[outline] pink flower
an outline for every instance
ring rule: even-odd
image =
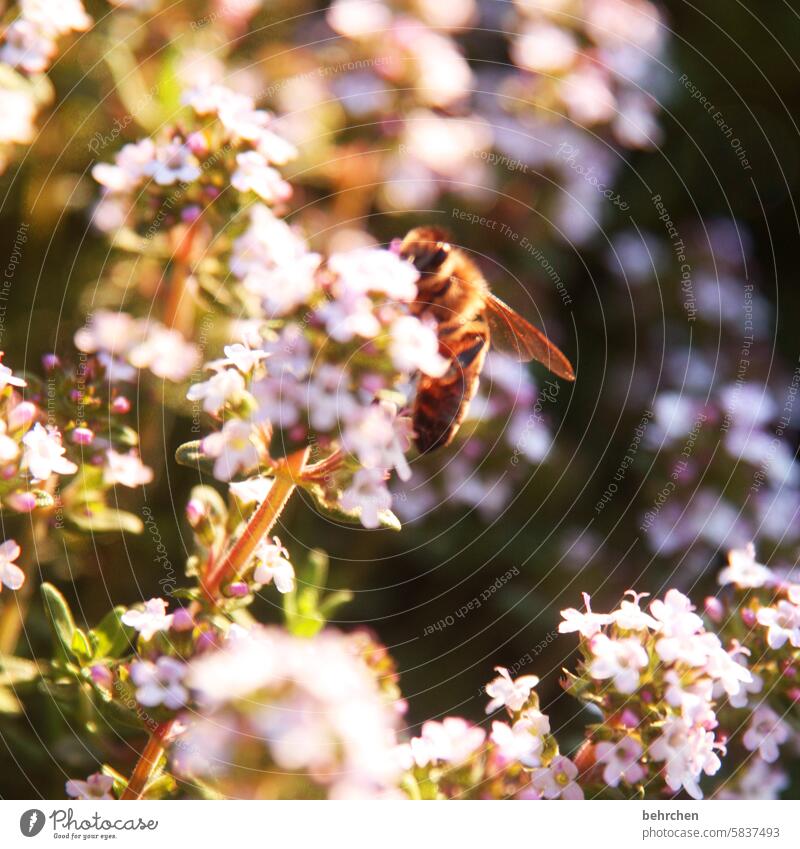
[[[448,369],[451,362],[439,354],[439,344],[437,335],[434,329],[424,324],[414,316],[407,315],[396,318],[390,328],[390,353],[395,367],[400,371],[412,373],[419,371],[433,377],[441,377]]]
[[[657,630],[659,626],[657,621],[640,609],[640,600],[648,595],[647,593],[636,594],[633,590],[628,590],[624,595],[630,595],[632,600],[625,600],[621,601],[619,609],[610,614],[612,622],[620,629],[638,631],[650,629]]]
[[[135,451],[123,454],[110,449],[106,453],[106,465],[104,469],[104,481],[111,485],[119,484],[131,488],[135,488],[150,483],[153,479],[153,470],[142,463],[141,459]]]
[[[536,723],[530,719],[520,719],[511,726],[503,722],[496,721],[492,723],[491,741],[496,745],[498,753],[504,762],[513,762],[517,761],[529,768],[540,766],[541,761],[540,757],[543,749],[543,740]]]
[[[573,762],[564,756],[558,755],[552,759],[548,767],[534,769],[531,774],[531,784],[545,799],[553,799],[560,798],[570,800],[579,800],[584,798],[584,793],[575,780],[578,774],[578,768]]]
[[[364,468],[356,471],[349,487],[344,491],[340,500],[341,507],[346,511],[359,511],[361,524],[367,528],[375,528],[379,526],[381,513],[389,509],[392,503],[392,498],[386,486],[385,479],[385,472],[380,469],[370,469]]]
[[[740,588],[757,588],[770,585],[775,581],[772,571],[767,567],[755,561],[755,549],[753,543],[749,543],[744,549],[733,549],[728,552],[728,566],[719,572],[718,581],[720,585],[733,584]]]
[[[157,632],[169,630],[174,617],[166,612],[168,605],[165,600],[158,598],[153,598],[145,602],[143,610],[132,609],[125,612],[121,618],[122,623],[137,630],[144,640],[150,640]]]
[[[411,747],[414,760],[418,766],[422,767],[432,762],[442,761],[455,765],[465,762],[482,744],[485,738],[485,732],[480,728],[459,717],[447,717],[442,722],[428,721],[423,724],[420,737],[411,739]]]
[[[242,192],[252,191],[268,203],[273,203],[279,200],[284,200],[290,196],[291,188],[278,171],[270,166],[261,154],[255,151],[249,151],[237,154],[236,159],[237,168],[231,178],[232,186]]]
[[[27,387],[27,382],[22,378],[14,376],[12,370],[0,362],[0,390],[4,389],[8,385],[16,387]],[[3,355],[0,352],[0,357]]]
[[[20,547],[15,540],[9,539],[0,544],[0,592],[3,586],[5,586],[12,590],[18,590],[23,584],[25,580],[25,576],[22,570],[17,566],[15,562],[19,557],[21,553]]]
[[[617,787],[621,780],[631,785],[640,781],[646,776],[646,771],[639,761],[643,752],[641,744],[634,737],[626,737],[614,743],[606,741],[598,742],[595,748],[597,761],[604,764],[603,779],[610,787]]]
[[[214,475],[220,480],[228,481],[239,472],[246,473],[258,465],[259,453],[252,440],[253,430],[252,425],[240,419],[229,419],[225,423],[221,431],[212,433],[205,437],[201,443],[203,453],[215,459],[214,468]]]
[[[92,170],[92,175],[96,181],[112,193],[119,194],[127,193],[137,188],[146,175],[155,158],[155,146],[151,138],[144,138],[138,142],[125,145],[116,155],[114,165],[99,162]],[[98,311],[104,313],[108,311]]]
[[[684,719],[675,718],[666,721],[662,728],[662,734],[649,748],[649,753],[652,759],[665,762],[665,780],[670,790],[677,791],[683,788],[692,798],[701,799],[703,795],[698,782],[701,772],[711,776],[718,771],[721,765],[720,759],[713,750],[718,747],[714,740],[714,734],[701,727],[689,725]]]
[[[222,369],[214,374],[206,381],[190,386],[186,398],[191,401],[202,401],[203,410],[213,415],[217,414],[226,403],[238,400],[245,393],[245,379],[236,369]]]
[[[288,552],[276,536],[273,541],[266,539],[261,542],[254,555],[257,564],[253,576],[257,583],[266,585],[273,582],[280,593],[284,594],[293,591],[295,584],[295,573],[292,565],[288,558]]]
[[[485,689],[491,700],[486,708],[487,715],[502,707],[506,707],[513,712],[520,711],[527,701],[533,688],[539,683],[539,678],[533,675],[523,676],[514,681],[506,668],[498,666],[494,669],[500,674],[494,680],[487,684]]]
[[[616,640],[609,639],[605,634],[597,634],[590,640],[590,648],[595,657],[589,666],[589,675],[598,680],[612,679],[615,687],[620,693],[631,694],[638,688],[640,677],[639,670],[646,667],[649,661],[647,652],[638,640],[631,638]]]
[[[98,773],[94,773],[88,777],[85,781],[79,780],[70,780],[66,782],[65,788],[68,795],[72,798],[87,800],[109,800],[115,798],[112,794],[113,783],[113,778],[109,776]]]
[[[768,706],[762,705],[754,711],[750,725],[742,738],[743,745],[750,751],[758,751],[760,755],[766,762],[771,763],[775,762],[779,755],[779,746],[787,742],[790,736],[789,726]]]
[[[48,479],[52,473],[63,474],[71,474],[77,471],[77,466],[66,458],[59,431],[54,428],[45,429],[38,421],[22,440],[25,447],[22,466],[27,469],[34,481],[43,481]]]
[[[410,470],[405,455],[410,445],[410,437],[411,423],[408,417],[398,415],[397,407],[393,402],[383,401],[355,410],[351,415],[342,435],[342,443],[346,450],[354,454],[366,468],[395,469],[401,480],[409,480]]]
[[[376,248],[362,248],[334,254],[328,260],[328,269],[338,276],[337,285],[344,291],[354,295],[365,295],[369,293],[381,293],[392,299],[407,302],[413,301],[417,295],[417,288],[415,284],[419,274],[412,264],[402,260],[393,252]]]
[[[146,337],[128,352],[128,361],[138,369],[148,368],[155,376],[177,382],[184,380],[193,370],[199,360],[199,351],[195,345],[187,341],[179,331],[159,324],[148,325]]]
[[[611,616],[607,614],[595,614],[591,610],[589,593],[582,593],[586,609],[585,615],[573,607],[560,611],[564,621],[559,624],[558,632],[563,633],[579,632],[583,637],[588,639],[599,633],[603,626],[611,622]]]
[[[132,663],[130,671],[131,679],[136,687],[136,698],[144,707],[155,707],[162,704],[169,709],[178,709],[186,703],[188,692],[181,682],[186,674],[186,665],[171,657],[163,656],[158,658],[155,664],[149,661],[139,661]]]
[[[763,607],[758,610],[756,618],[759,624],[767,627],[767,642],[772,649],[780,649],[788,640],[793,647],[800,647],[800,607],[793,604],[785,599],[780,599],[775,607]]]
[[[659,630],[667,637],[692,635],[702,630],[703,626],[701,618],[693,612],[695,608],[687,597],[675,589],[670,589],[666,594],[663,600],[654,600],[650,606],[651,612],[659,624]]]
[[[515,63],[528,70],[549,74],[562,72],[570,68],[578,54],[578,46],[569,31],[554,25],[539,23],[527,26],[512,47],[512,57]]]
[[[154,158],[143,167],[144,174],[153,178],[154,182],[162,186],[168,186],[178,183],[187,183],[195,180],[202,174],[197,160],[183,141],[176,137],[167,143],[156,146]]]

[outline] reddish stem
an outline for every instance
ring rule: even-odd
[[[163,753],[164,749],[164,740],[172,728],[173,721],[169,720],[156,726],[142,752],[120,800],[137,800],[141,799]]]
[[[244,568],[261,540],[271,531],[284,508],[303,472],[310,450],[306,448],[289,455],[277,464],[274,483],[264,500],[249,520],[244,530],[224,557],[215,564],[212,562],[202,580],[203,589],[209,601],[215,601],[224,580]]]

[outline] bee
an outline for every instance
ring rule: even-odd
[[[413,411],[413,423],[416,445],[421,454],[448,445],[457,433],[478,387],[480,374],[490,345],[522,362],[537,360],[562,379],[572,381],[576,378],[570,362],[544,335],[493,294],[479,269],[465,253],[450,243],[446,231],[436,227],[425,226],[410,230],[399,246],[399,256],[413,263],[419,274],[417,299],[412,306],[412,313],[419,317],[430,316],[435,320],[439,342],[439,353],[451,362],[443,377],[420,376]]]

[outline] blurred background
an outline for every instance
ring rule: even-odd
[[[799,427],[792,389],[800,354],[796,329],[800,94],[796,56],[800,15],[788,1],[758,5],[712,0],[698,8],[682,0],[658,3],[465,0],[444,4],[421,1],[367,4],[374,18],[343,3],[86,3],[98,25],[69,43],[50,70],[53,102],[41,110],[34,144],[16,152],[0,182],[0,260],[4,268],[0,346],[16,370],[37,369],[44,353],[73,357],[72,336],[98,304],[147,301],[148,272],[114,249],[90,220],[99,193],[88,171],[123,146],[176,120],[181,87],[202,77],[225,79],[277,113],[279,127],[302,151],[287,173],[296,188],[288,216],[322,250],[389,241],[421,222],[440,224],[480,263],[495,292],[550,334],[577,367],[575,385],[558,382],[534,365],[526,378],[491,373],[460,443],[444,456],[414,463],[415,478],[395,495],[402,533],[333,526],[299,499],[285,513],[279,535],[299,564],[309,548],[324,547],[331,557],[330,586],[355,593],[336,621],[345,629],[366,625],[388,646],[399,666],[410,726],[449,713],[481,719],[487,698],[480,692],[496,664],[541,676],[543,704],[567,750],[587,720],[558,686],[573,641],[555,636],[561,608],[581,606],[582,591],[604,610],[630,588],[655,594],[677,585],[698,601],[714,592],[725,549],[754,539],[760,560],[789,571],[797,561],[800,476],[796,463]],[[87,540],[41,552],[41,576],[58,584],[89,623],[109,607],[159,595],[165,566],[157,562],[153,532]],[[181,576],[188,540],[182,509],[197,475],[172,463],[173,449],[193,435],[174,388],[139,386],[139,429],[151,433],[141,452],[158,476],[145,495],[127,494],[132,513],[150,508],[175,572]],[[77,737],[63,735],[55,705],[43,702],[9,723],[0,763],[25,757],[28,784],[0,769],[0,795],[59,794],[64,779],[48,773],[52,755],[65,764],[81,764],[88,754]],[[43,619],[32,613],[19,654],[34,654],[46,638]],[[282,616],[265,597],[258,609],[267,620]],[[522,398],[518,408],[502,394],[507,383]],[[2,515],[4,537],[18,519]],[[116,281],[98,293],[98,279]]]

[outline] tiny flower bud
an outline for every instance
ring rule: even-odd
[[[172,621],[172,629],[178,632],[184,632],[193,629],[194,625],[194,620],[190,612],[186,608],[180,607],[174,611]]]
[[[789,689],[787,694],[789,698],[793,701],[800,701],[800,687],[793,687]]]
[[[754,611],[750,607],[741,608],[740,615],[743,622],[748,628],[752,628],[756,623],[756,615]]]
[[[636,713],[631,708],[625,708],[620,716],[620,722],[624,727],[631,728],[635,728],[639,726],[640,720]]]
[[[724,606],[720,600],[713,596],[707,596],[704,602],[704,609],[706,614],[713,623],[718,624],[722,621],[724,614]]]
[[[11,494],[7,497],[6,502],[11,508],[21,513],[28,513],[35,509],[37,505],[37,500],[34,494],[30,492],[19,491]]]
[[[239,598],[247,596],[250,590],[246,582],[233,582],[227,586],[226,591],[230,597]]]
[[[215,649],[217,646],[217,641],[215,633],[210,631],[202,631],[197,639],[196,648],[198,652]]]
[[[95,664],[90,669],[90,675],[95,684],[106,689],[111,689],[113,682],[113,677],[111,671],[106,667],[100,664]]]
[[[203,502],[197,499],[191,499],[186,506],[186,514],[188,522],[192,528],[197,528],[201,521],[206,518],[206,511]]]
[[[118,396],[111,402],[111,408],[114,413],[121,414],[126,414],[130,411],[131,407],[130,401],[125,396]]]
[[[42,356],[42,364],[45,371],[52,371],[60,366],[60,359],[53,353],[49,353]]]
[[[289,436],[291,440],[298,442],[304,441],[307,435],[307,431],[305,427],[301,425],[297,425],[289,431]]]
[[[181,211],[181,220],[186,223],[191,223],[195,221],[200,217],[202,210],[198,205],[190,205]]]
[[[38,412],[37,408],[32,402],[24,401],[14,407],[8,414],[8,428],[12,431],[24,426],[34,420]]]
[[[94,440],[94,433],[91,429],[84,427],[76,427],[71,433],[72,441],[77,444],[86,446],[91,445]]]
[[[209,150],[209,145],[205,135],[201,132],[191,132],[186,139],[186,144],[189,149],[195,156],[202,157],[208,154]]]

